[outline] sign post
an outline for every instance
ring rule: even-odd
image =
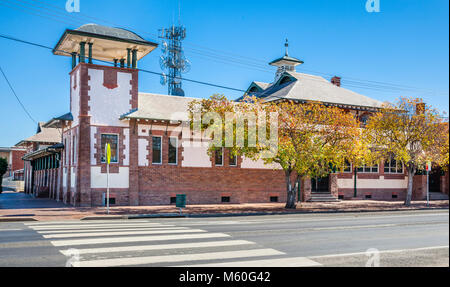
[[[430,202],[429,185],[429,174],[431,170],[432,166],[432,164],[429,160],[426,165],[427,179],[427,184],[426,182],[427,188],[427,206],[429,207]]]
[[[107,212],[108,216],[110,212],[109,210],[110,204],[109,183],[109,170],[111,158],[111,150],[110,145],[108,142],[105,147],[106,156],[107,170],[107,192],[106,196]]]

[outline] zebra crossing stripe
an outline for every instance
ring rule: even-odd
[[[82,225],[68,225],[70,226],[59,225],[35,226],[31,226],[30,228],[37,231],[40,230],[57,230],[84,229],[106,228],[112,228],[119,229],[125,227],[155,227],[162,226],[166,227],[175,226],[173,225],[164,225],[157,223],[148,223],[146,224],[123,224],[119,225],[109,224],[104,224]]]
[[[168,250],[181,249],[196,248],[219,247],[233,246],[250,245],[255,244],[249,241],[243,240],[228,240],[226,241],[218,241],[202,242],[184,243],[168,244],[146,245],[131,246],[115,247],[97,248],[81,249],[77,249],[78,254],[82,255],[85,254],[100,254],[104,253],[127,252],[141,251],[160,250]],[[71,252],[70,250],[60,250],[61,253],[66,256],[70,256]]]
[[[136,231],[132,231],[106,232],[84,233],[75,233],[55,234],[43,235],[43,237],[47,239],[64,238],[92,237],[116,236],[125,235],[139,235],[162,234],[167,234],[190,233],[202,233],[207,231],[199,229],[190,229],[186,230],[186,229],[179,230],[175,229],[169,230],[158,230]]]
[[[128,228],[129,227],[125,228],[119,228],[121,229],[114,228],[102,229],[104,228],[96,229],[72,230],[52,230],[36,231],[40,234],[59,234],[68,233],[66,234],[73,233],[83,233],[104,232],[125,231],[136,231],[143,230],[141,231],[150,230],[177,230],[188,229],[188,227],[152,227],[132,228],[134,227]]]
[[[180,240],[187,239],[194,239],[215,238],[219,238],[230,237],[232,236],[222,233],[201,233],[197,234],[182,234],[164,235],[142,236],[138,236],[130,237],[132,236],[123,237],[101,238],[74,239],[72,240],[55,240],[50,243],[57,247],[64,246],[77,246],[95,244],[121,243],[153,241]]]
[[[282,255],[285,253],[272,249],[253,249],[251,250],[230,251],[222,252],[188,254],[169,255],[140,257],[133,257],[115,258],[83,261],[79,262],[79,267],[111,267],[129,265],[140,265],[160,263],[170,263],[190,261],[225,259],[271,256]]]

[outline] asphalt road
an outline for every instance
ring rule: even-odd
[[[9,223],[0,223],[0,266],[193,266],[270,267],[289,266],[296,267],[313,266],[449,266],[449,210],[435,211],[426,211],[344,214],[316,214],[212,218],[196,218],[84,221]]]

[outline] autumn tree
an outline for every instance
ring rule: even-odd
[[[413,186],[413,177],[418,169],[423,169],[427,161],[444,164],[446,160],[448,166],[448,130],[444,129],[445,125],[439,115],[438,111],[424,104],[421,99],[415,98],[401,98],[394,104],[388,103],[384,105],[383,109],[371,117],[364,131],[365,135],[373,148],[375,154],[381,159],[387,159],[391,157],[405,166],[408,178],[407,193],[405,205],[411,205]]]
[[[290,101],[267,103],[260,99],[248,97],[239,103],[229,101],[224,97],[215,95],[209,99],[192,102],[189,109],[192,119],[195,113],[204,115],[210,112],[217,113],[222,120],[202,122],[202,130],[214,127],[215,135],[221,133],[221,128],[227,133],[231,134],[234,140],[228,141],[221,137],[217,145],[228,147],[234,154],[244,156],[254,160],[262,159],[265,164],[277,164],[283,169],[285,178],[287,195],[286,208],[291,209],[296,208],[296,182],[305,177],[316,178],[327,176],[344,162],[348,151],[354,149],[360,133],[357,122],[352,115],[336,107],[326,106],[320,103],[299,103]],[[232,116],[233,127],[227,126],[226,116]],[[243,145],[239,143],[239,135],[244,136]],[[276,132],[276,143],[273,142],[273,131]],[[247,121],[247,125],[239,125],[235,123]],[[211,145],[209,150],[213,152],[216,147]],[[250,139],[257,139],[254,145]],[[269,116],[276,114],[275,118]],[[270,140],[266,137],[270,134]]]

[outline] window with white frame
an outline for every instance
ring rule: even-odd
[[[118,135],[116,134],[101,134],[101,162],[104,163],[106,162],[106,144],[110,143],[111,157],[111,163],[118,163]]]
[[[359,167],[358,167],[357,171],[360,173],[378,173],[379,171],[379,165],[377,164],[372,166],[370,165],[366,165]]]
[[[403,165],[402,163],[397,161],[395,158],[391,157],[389,159],[385,161],[384,166],[384,171],[385,173],[402,174],[404,173]]]
[[[176,137],[171,137],[169,138],[168,153],[168,163],[172,165],[177,165],[178,155],[178,138]]]
[[[162,164],[162,137],[160,136],[153,136],[152,139],[152,164]]]
[[[343,168],[343,172],[346,173],[352,173],[352,164],[347,160],[345,160]]]
[[[223,166],[223,148],[217,148],[215,151],[215,165],[218,166]]]
[[[230,149],[229,156],[229,165],[232,166],[237,166],[237,155],[233,154],[233,153]]]

